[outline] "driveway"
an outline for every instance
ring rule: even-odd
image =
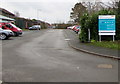
[[[2,43],[2,71],[3,75],[2,76],[2,80],[6,82],[118,82],[118,62],[119,61],[110,59],[92,55],[77,51],[68,46],[67,40],[69,40],[64,37],[64,30],[56,29],[45,29],[47,30],[33,31],[29,32],[25,32],[23,36],[19,37],[12,37],[12,38],[8,40],[4,40]]]

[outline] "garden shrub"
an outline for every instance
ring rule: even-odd
[[[105,10],[102,10],[98,12],[91,15],[85,14],[81,17],[80,22],[81,28],[81,32],[79,36],[80,41],[84,42],[88,42],[88,29],[90,29],[91,39],[97,41],[98,41],[98,36],[99,38],[98,33],[98,16],[101,15],[116,15],[116,26],[117,24],[116,29],[117,33],[116,31],[117,35],[116,33],[116,38],[117,40],[120,39],[120,15],[115,14],[115,12],[113,11],[108,10],[104,9]],[[106,36],[106,40],[107,40],[111,39],[109,37],[111,36]]]

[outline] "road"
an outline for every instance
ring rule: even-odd
[[[6,82],[117,82],[118,80],[118,61],[116,60],[111,59],[92,55],[77,51],[68,46],[66,38],[64,36],[64,30],[56,29],[45,29],[47,30],[33,31],[28,31],[24,32],[24,35],[20,37],[12,37],[11,39],[2,41],[2,80]]]

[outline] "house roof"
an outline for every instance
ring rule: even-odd
[[[1,15],[0,16],[0,21],[3,21],[1,22],[6,21],[14,21],[14,19]]]
[[[12,16],[16,16],[14,14],[10,12],[3,8],[0,8],[1,13],[4,14],[11,15]]]

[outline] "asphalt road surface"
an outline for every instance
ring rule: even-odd
[[[24,32],[24,35],[19,37],[12,37],[11,39],[2,41],[2,80],[5,82],[118,82],[118,61],[113,59],[96,56],[77,51],[68,46],[67,41],[68,39],[64,37],[64,30],[52,29],[46,29],[48,30],[32,31],[28,31]]]

